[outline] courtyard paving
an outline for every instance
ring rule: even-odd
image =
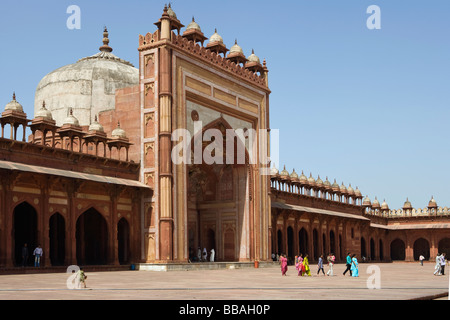
[[[312,277],[298,277],[294,267],[290,265],[286,277],[281,276],[280,267],[230,269],[220,270],[200,270],[163,272],[145,271],[87,272],[87,289],[76,290],[68,289],[66,282],[70,275],[65,273],[24,274],[20,275],[0,275],[0,300],[229,300],[233,301],[240,300],[405,300],[429,297],[448,299],[449,282],[448,269],[446,276],[433,276],[434,263],[425,263],[423,267],[416,263],[392,263],[370,264],[360,264],[359,278],[341,275],[345,268],[345,264],[338,264],[334,266],[335,277],[316,276],[317,269],[316,265],[311,265]],[[379,270],[379,282],[371,281],[377,276],[372,271],[368,274],[369,267]],[[379,285],[379,289],[368,289],[368,281],[371,286]]]

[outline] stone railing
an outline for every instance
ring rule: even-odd
[[[362,206],[362,196],[359,190],[356,192],[349,187],[350,191],[346,189],[337,188],[326,184],[309,181],[304,181],[288,176],[284,176],[277,174],[271,175],[271,187],[272,193],[276,193],[280,192],[309,197],[331,201],[339,203],[350,204],[360,206]]]
[[[420,209],[422,208],[402,209],[393,209],[385,210],[369,208],[366,209],[365,214],[369,215],[389,218],[406,217],[419,217],[442,216],[450,216],[450,209],[447,207],[427,208]]]

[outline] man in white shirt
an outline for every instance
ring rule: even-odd
[[[445,275],[445,263],[446,265],[445,253],[441,253],[440,260],[441,258],[440,262],[441,266],[440,273],[441,275]]]
[[[419,259],[421,266],[423,266],[423,262],[425,259],[426,258],[422,255],[420,255]]]
[[[40,259],[43,254],[43,250],[39,244],[35,250],[34,250],[33,254],[35,257],[35,267],[40,267]]]

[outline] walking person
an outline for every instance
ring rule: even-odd
[[[298,276],[302,276],[304,272],[303,257],[303,256],[301,253],[298,258],[298,266],[297,270],[298,272]]]
[[[199,262],[203,261],[202,260],[202,252],[200,247],[198,247],[197,256],[198,263]]]
[[[440,268],[441,270],[440,256],[438,252],[435,260],[436,261],[434,275],[441,275]]]
[[[319,258],[318,263],[318,268],[317,275],[319,276],[320,271],[322,271],[322,272],[325,277],[325,273],[323,267],[323,256],[322,254]]]
[[[280,258],[280,262],[281,268],[282,276],[286,276],[286,275],[288,268],[288,261],[285,254],[281,254]]]
[[[22,248],[22,266],[25,267],[28,265],[29,250],[28,249],[27,243],[26,242]]]
[[[35,257],[35,262],[34,266],[36,267],[40,267],[40,260],[43,254],[43,250],[39,244],[35,250],[34,250],[33,254]]]
[[[309,265],[309,261],[308,254],[306,254],[303,260],[303,275],[311,276],[311,274]]]
[[[346,260],[346,269],[343,273],[344,277],[348,270],[350,274],[350,276],[352,276],[352,272],[351,268],[352,264],[352,259],[350,255],[350,251],[347,255]]]
[[[359,267],[358,262],[356,256],[356,254],[353,254],[351,258],[352,262],[351,267],[351,276],[354,277],[359,277]]]
[[[210,256],[210,262],[214,262],[215,256],[215,250],[213,249],[211,249]]]
[[[419,259],[421,266],[423,266],[423,262],[425,259],[426,258],[422,255],[420,255]]]
[[[207,259],[207,250],[208,249],[204,248],[203,253],[203,261],[205,261],[206,263]]]
[[[440,263],[440,268],[441,272],[440,270],[441,275],[445,275],[445,268],[446,262],[445,255],[447,254],[443,253],[441,254]]]
[[[327,257],[329,269],[327,273],[327,276],[334,276],[333,271],[333,266],[335,262],[335,257],[333,253],[331,253],[328,257],[328,259]]]

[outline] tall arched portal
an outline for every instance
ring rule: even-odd
[[[50,259],[52,266],[59,266],[64,265],[65,261],[65,221],[63,216],[58,213],[54,213],[51,217],[49,221],[49,226],[50,226],[49,230],[50,248]]]
[[[237,138],[229,135],[233,130],[224,118],[220,117],[203,128],[201,132],[194,136],[191,141],[189,147],[192,152],[193,162],[186,169],[188,189],[187,197],[188,217],[189,224],[197,229],[193,234],[197,235],[195,243],[189,243],[188,246],[205,248],[209,251],[214,248],[216,253],[215,260],[238,261],[250,260],[255,253],[251,251],[251,243],[252,235],[249,229],[253,213],[252,194],[252,171],[251,166],[248,162],[248,153],[244,144]],[[200,159],[197,159],[199,149],[201,152]],[[228,143],[233,146],[233,150],[229,147]],[[203,141],[208,136],[207,142]]]
[[[28,250],[28,261],[24,262],[26,266],[32,264],[33,251],[36,247],[38,245],[37,241],[37,213],[35,209],[30,205],[26,202],[23,203],[18,205],[14,210],[13,231],[14,229],[14,259],[16,266],[20,266],[23,264],[22,253],[22,249],[26,243],[27,244]]]
[[[95,209],[91,208],[80,216],[77,221],[76,228],[77,254],[76,253],[78,265],[103,265],[108,263],[108,236],[107,223],[103,216]]]

